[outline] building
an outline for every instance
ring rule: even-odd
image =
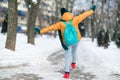
[[[39,10],[44,17],[43,20],[46,19],[44,20],[48,22],[45,22],[45,24],[46,26],[53,23],[54,22],[56,22],[60,17],[60,9],[61,7],[65,7],[66,8],[67,7],[69,11],[72,11],[72,8],[74,4],[74,0],[63,0],[65,1],[57,0],[41,0],[40,6],[40,10]],[[19,14],[18,19],[18,23],[22,24],[26,24],[27,20],[26,22],[27,18],[27,8],[25,3],[24,0],[18,0],[18,16]],[[8,9],[7,11],[8,5],[8,0],[3,0],[1,4],[1,7],[4,8],[5,11],[3,11],[7,13]],[[37,20],[37,24],[39,24],[38,18]]]
[[[27,8],[25,3],[24,0],[18,0],[18,23],[21,24],[26,24],[26,21],[27,19],[26,20],[27,16],[26,18],[27,12]],[[1,2],[0,9],[1,9],[0,12],[1,16],[0,14],[0,18],[1,18],[5,17],[3,15],[8,13],[8,0],[4,0]]]

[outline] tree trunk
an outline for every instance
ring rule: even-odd
[[[31,1],[33,0],[25,0],[25,2],[27,6],[28,10],[28,14],[27,27],[27,34],[28,36],[27,43],[34,44],[34,36],[35,36],[34,32],[34,28],[36,20],[38,10],[39,6],[40,0],[37,0],[37,3],[36,4]]]
[[[118,9],[117,12],[118,10],[116,17],[117,17],[117,21],[116,24],[117,24],[115,29],[119,34],[120,30],[120,1],[117,2]]]
[[[104,29],[104,0],[102,0],[101,13],[101,26],[100,24],[101,29]]]
[[[16,35],[17,21],[17,0],[8,0],[8,27],[7,38],[5,48],[15,51],[16,39]]]
[[[74,5],[74,0],[71,0],[70,3],[70,10],[68,11],[72,12],[74,6],[73,3]]]
[[[59,6],[59,0],[56,0],[56,5],[55,10],[56,8],[55,19],[55,24],[58,20],[59,14],[59,10],[60,10],[58,6]],[[54,36],[56,39],[57,33],[57,31],[54,31]]]
[[[69,5],[69,0],[66,0],[66,9],[68,9]]]
[[[91,23],[92,36],[92,42],[94,42],[95,34],[95,30],[94,26],[95,28],[94,24],[95,16],[93,13]],[[92,6],[94,4],[94,0],[92,0]]]
[[[42,11],[43,11],[41,7],[39,10],[38,16],[39,24],[40,29],[44,28],[43,27],[43,16],[44,18]]]
[[[39,3],[36,4],[32,3],[30,8],[28,9],[28,13],[29,17],[28,15],[27,28],[28,26],[27,30],[28,28],[27,32],[28,36],[28,41],[26,42],[33,44],[34,44],[34,36],[35,36],[34,32],[34,28],[36,20],[38,7],[39,7]]]

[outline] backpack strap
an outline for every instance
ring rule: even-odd
[[[70,20],[70,24],[72,24],[72,20]]]
[[[66,25],[69,24],[72,24],[72,20],[71,19],[69,23],[68,23],[65,21],[62,22]]]

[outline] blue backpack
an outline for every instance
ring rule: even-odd
[[[78,33],[74,26],[72,24],[72,19],[69,23],[65,22],[63,23],[67,26],[66,27],[64,31],[64,39],[66,44],[69,45],[74,44],[79,42],[78,37]]]

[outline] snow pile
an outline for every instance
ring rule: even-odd
[[[113,42],[112,41],[108,49],[104,49],[103,47],[98,47],[96,43],[96,41],[92,43],[91,40],[92,39],[86,38],[85,38],[81,40],[80,45],[82,46],[79,46],[78,55],[78,59],[79,59],[78,61],[79,65],[84,65],[86,69],[86,71],[91,72],[93,72],[99,79],[100,80],[113,80],[115,79],[111,77],[111,75],[116,74],[120,74],[120,62],[119,64],[120,56],[120,48],[119,50]]]

